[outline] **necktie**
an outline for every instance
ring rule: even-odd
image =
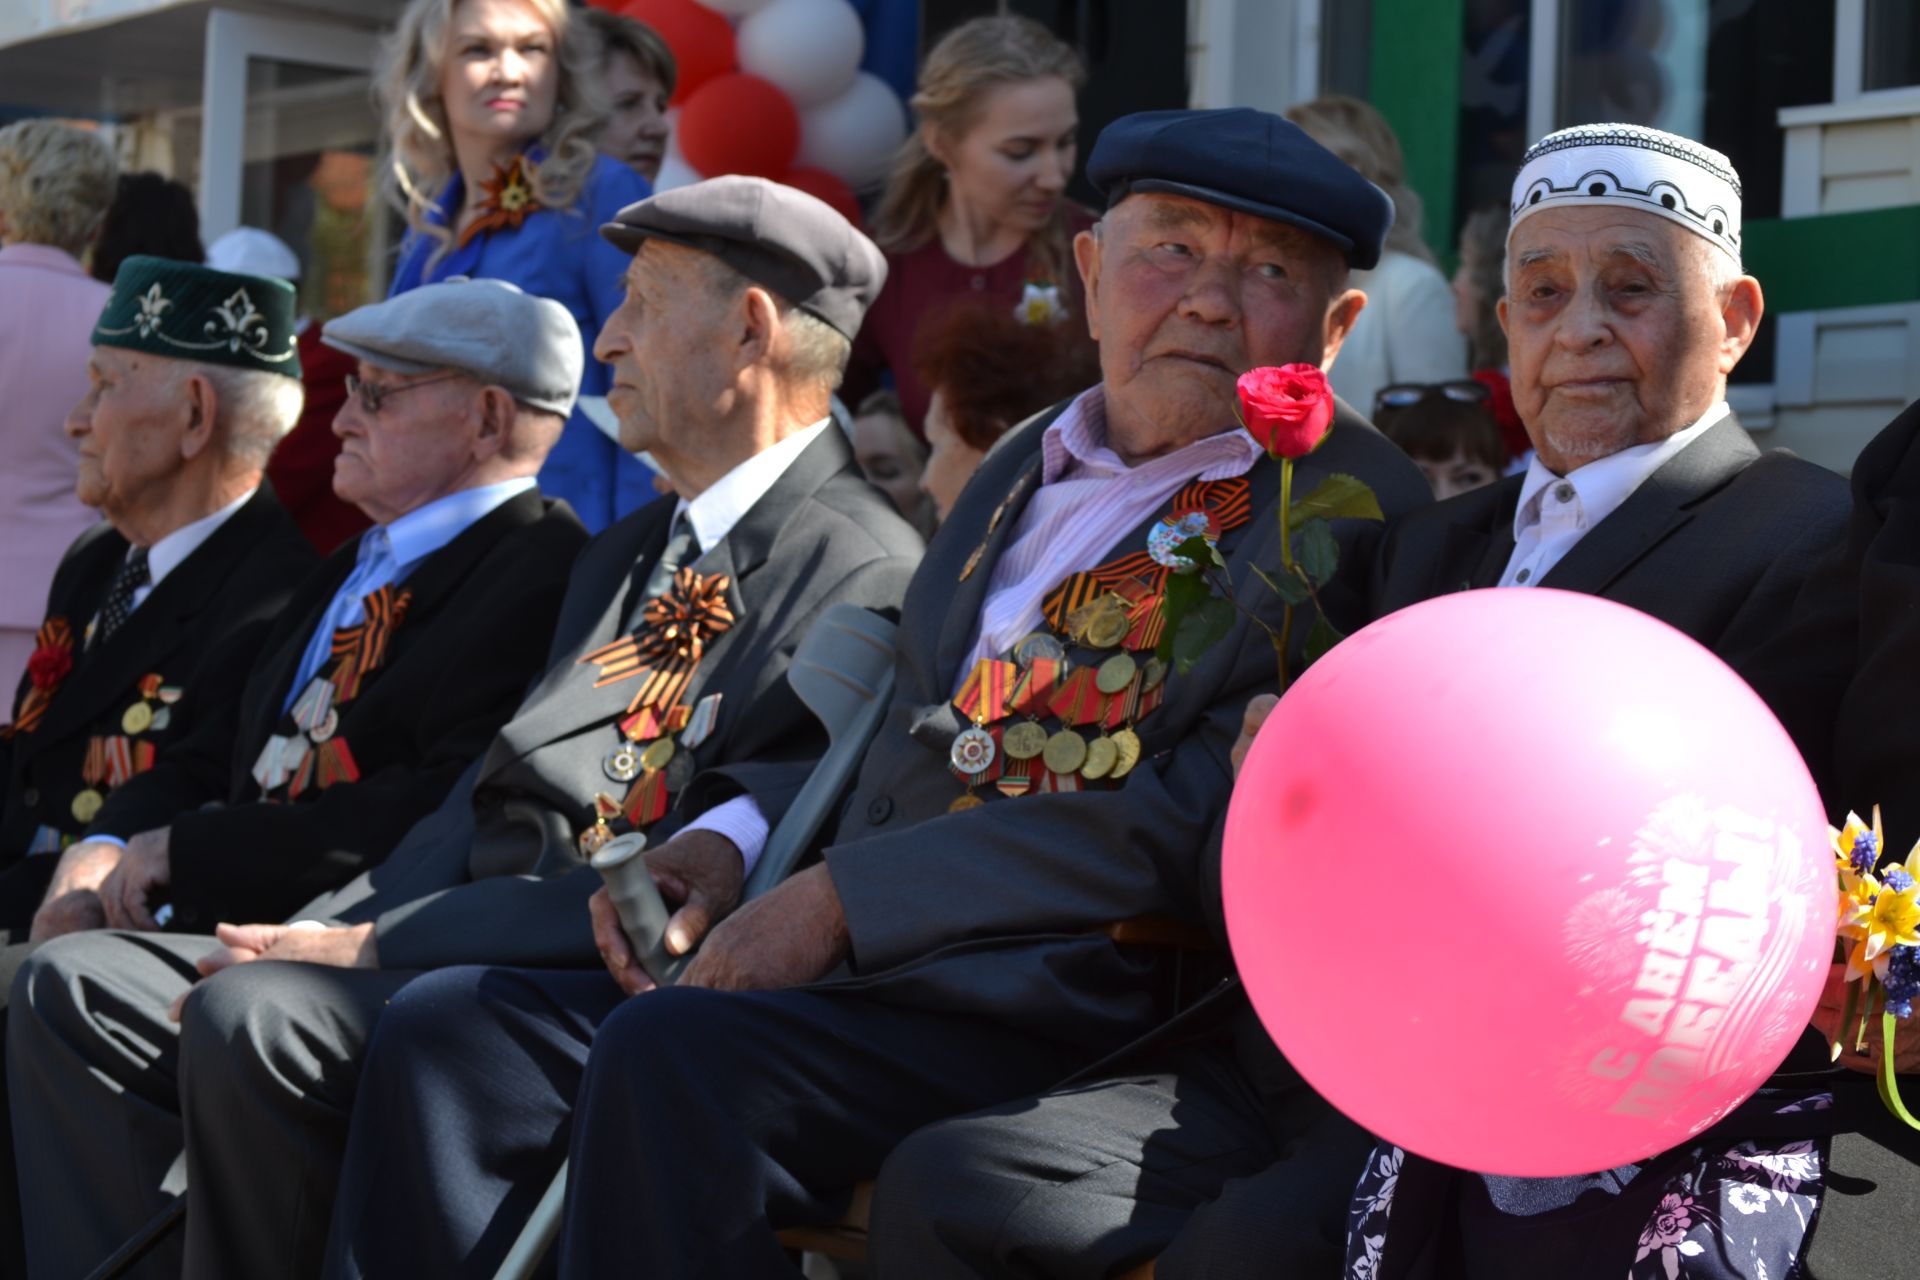
[[[131,548],[126,558],[116,571],[86,645],[88,649],[105,642],[130,616],[133,610],[133,598],[136,591],[150,582],[149,554],[147,548],[135,546]]]
[[[647,579],[642,595],[641,605],[659,596],[669,588],[675,575],[685,562],[697,557],[699,550],[691,523],[684,510],[675,519],[666,544],[657,563]]]

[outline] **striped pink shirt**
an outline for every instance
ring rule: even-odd
[[[971,655],[955,677],[962,682],[979,659],[1002,656],[1042,623],[1041,605],[1044,597],[1072,573],[1093,568],[1113,555],[1145,548],[1114,545],[1158,510],[1190,480],[1220,480],[1245,474],[1262,455],[1262,449],[1245,430],[1238,428],[1202,439],[1177,451],[1130,467],[1107,446],[1104,389],[1098,384],[1078,397],[1043,434],[1041,485],[1030,499],[993,569]]]

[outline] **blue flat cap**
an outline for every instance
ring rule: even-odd
[[[1299,228],[1328,240],[1344,254],[1351,268],[1368,269],[1376,265],[1395,213],[1391,198],[1285,118],[1250,108],[1145,111],[1117,119],[1100,133],[1087,164],[1088,179],[1105,194],[1109,208],[1130,194],[1152,192],[1184,196]]]

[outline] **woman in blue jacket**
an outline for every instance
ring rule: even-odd
[[[597,229],[623,207],[651,194],[647,181],[625,165],[597,154],[596,141],[607,117],[599,48],[587,24],[569,16],[565,0],[414,0],[403,13],[389,47],[381,87],[387,118],[389,188],[408,221],[390,294],[456,276],[497,278],[564,304],[578,321],[589,355],[603,321],[620,303],[628,255],[601,240]],[[605,412],[608,368],[589,357],[581,386],[581,401],[538,477],[545,494],[566,500],[594,532],[655,497],[651,473],[593,421],[613,422]]]

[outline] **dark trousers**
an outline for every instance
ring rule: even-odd
[[[1290,1098],[1282,1128],[1276,1134],[1267,1104],[1236,1062],[1231,1041],[1223,1035],[1152,1055],[1137,1073],[1110,1077],[931,1125],[908,1138],[889,1156],[876,1188],[871,1221],[871,1257],[881,1275],[945,1280],[979,1276],[1099,1278],[1157,1257],[1156,1275],[1164,1280],[1338,1276],[1348,1205],[1372,1138],[1309,1093]]]
[[[15,974],[33,949],[28,940],[32,921],[59,861],[58,855],[37,855],[20,859],[0,874],[0,972],[0,1041],[4,1041],[7,997]],[[0,1053],[0,1278],[26,1275],[25,1247],[18,1182],[13,1154],[11,1113],[4,1081],[4,1055]]]
[[[743,1278],[797,1274],[774,1234],[781,1227],[831,1222],[844,1212],[853,1185],[875,1175],[890,1149],[926,1123],[1036,1091],[1109,1048],[1048,1042],[983,1021],[885,1004],[852,989],[820,988],[740,995],[672,988],[625,1001],[604,975],[457,968],[426,976],[395,997],[374,1038],[356,1108],[328,1257],[328,1276],[490,1276],[567,1150],[571,1187],[559,1249],[560,1275]]]

